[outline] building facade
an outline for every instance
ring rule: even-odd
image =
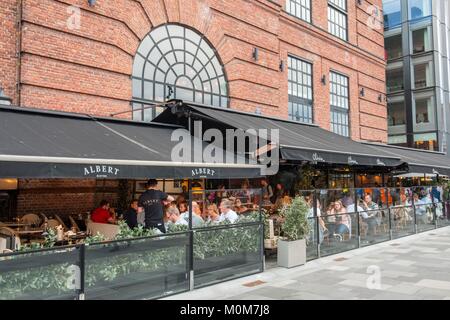
[[[388,126],[390,144],[446,152],[449,146],[450,96],[449,88],[450,78],[449,70],[450,62],[450,8],[448,0],[433,1],[429,0],[383,0],[385,21],[385,42],[387,62]]]
[[[325,0],[321,1],[301,0],[236,0],[230,1],[208,0],[126,0],[114,1],[98,0],[91,6],[88,0],[5,0],[0,3],[1,32],[0,63],[0,85],[8,97],[17,105],[103,115],[130,110],[132,98],[158,102],[175,97],[221,107],[226,107],[317,124],[324,128],[351,137],[356,140],[387,141],[383,36],[381,8],[381,0],[365,1]],[[151,110],[144,113],[147,119],[152,117]]]
[[[106,116],[117,113],[122,117],[150,121],[162,108],[142,108],[150,104],[174,98],[225,108],[229,108],[315,124],[355,140],[387,142],[387,116],[385,75],[384,40],[382,23],[381,0],[359,1],[333,0],[129,0],[1,0],[0,5],[0,84],[6,104],[9,98],[14,105]],[[41,209],[44,213],[49,199],[67,199],[66,203],[82,203],[92,208],[97,200],[92,197],[92,190],[100,190],[109,199],[114,199],[108,186],[71,181],[57,190],[64,193],[63,198],[43,182],[19,181],[18,208],[24,213]],[[28,198],[30,192],[40,195]]]

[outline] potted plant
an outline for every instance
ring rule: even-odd
[[[310,208],[303,197],[295,197],[291,205],[284,210],[284,222],[281,227],[283,235],[278,241],[278,256],[277,260],[279,266],[289,268],[306,264],[306,239],[305,239],[310,232],[310,226],[308,222],[308,215]]]

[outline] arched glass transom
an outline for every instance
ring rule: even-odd
[[[172,99],[177,99],[220,107],[228,107],[228,97],[227,82],[222,65],[215,51],[203,36],[192,30],[179,25],[167,24],[152,30],[144,39],[138,48],[133,67],[133,98],[156,102],[161,102]]]

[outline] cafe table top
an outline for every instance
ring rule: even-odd
[[[29,224],[13,222],[1,222],[0,225],[0,227],[18,228],[22,227],[29,226]]]
[[[18,229],[14,231],[17,235],[29,235],[40,234],[44,233],[44,230],[42,229],[37,229],[32,228],[28,229]]]

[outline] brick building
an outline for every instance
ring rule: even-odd
[[[176,97],[212,105],[313,123],[356,140],[387,142],[387,112],[385,94],[385,60],[381,0],[360,1],[332,0],[229,0],[98,0],[91,6],[87,0],[1,0],[0,5],[0,87],[15,105],[107,116],[114,112],[130,111],[133,106],[140,107],[139,103],[131,103],[132,98],[146,104]],[[78,194],[79,199],[95,186],[80,184],[67,193]],[[129,112],[123,116],[141,118],[141,112]],[[23,185],[30,189],[30,182],[19,181],[19,191]],[[143,113],[144,119],[150,119],[154,114]],[[36,183],[36,187],[45,192],[46,188]]]

